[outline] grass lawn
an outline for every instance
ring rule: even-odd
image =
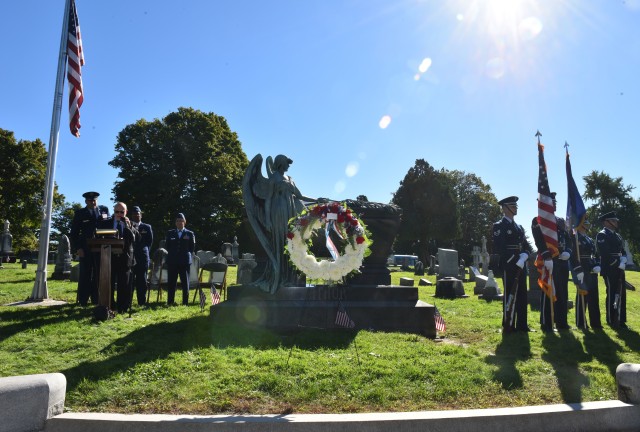
[[[640,363],[640,291],[627,291],[628,323],[632,330],[614,330],[606,326],[601,332],[575,330],[557,333],[500,334],[501,303],[481,301],[473,295],[473,283],[464,284],[469,298],[450,300],[434,298],[435,286],[419,287],[420,299],[437,305],[448,326],[443,338],[433,341],[419,335],[368,331],[325,331],[305,328],[296,334],[280,335],[259,329],[217,328],[210,323],[208,307],[203,314],[197,305],[169,308],[158,302],[154,291],[150,309],[135,308],[131,319],[125,314],[103,323],[92,320],[92,310],[74,304],[76,284],[66,281],[49,281],[49,297],[71,302],[62,306],[30,308],[0,306],[0,376],[61,372],[68,378],[66,405],[68,411],[205,414],[224,413],[303,413],[401,411],[503,407],[616,399],[615,368],[622,362]],[[35,264],[24,270],[17,264],[5,264],[0,273],[0,305],[23,300],[32,293]],[[640,273],[627,271],[627,280],[640,288]],[[539,312],[529,310],[529,325],[538,329]],[[413,277],[412,273],[393,271],[394,284],[403,276]],[[604,318],[604,282],[600,279],[601,310]],[[234,267],[228,280],[235,281]],[[570,322],[574,321],[574,310],[570,310]],[[570,296],[575,295],[575,287],[570,287]]]

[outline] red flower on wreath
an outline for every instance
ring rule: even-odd
[[[310,221],[306,218],[302,218],[301,220],[300,218],[300,225],[303,226],[307,226],[309,222]]]
[[[355,227],[356,225],[357,227],[358,223],[357,219],[352,219],[351,221],[351,225]]]
[[[337,222],[340,223],[344,223],[345,221],[345,215],[341,213],[339,214],[338,214],[337,218]]]
[[[291,240],[292,239],[294,238],[294,234],[292,232],[288,232],[286,236],[287,236],[287,238]]]
[[[359,235],[356,239],[356,243],[358,244],[362,244],[365,240],[364,237],[360,236]]]

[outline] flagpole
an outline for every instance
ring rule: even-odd
[[[41,301],[48,298],[47,279],[47,264],[48,258],[52,205],[55,182],[55,171],[63,95],[67,58],[68,23],[69,19],[70,0],[65,0],[63,20],[54,97],[49,143],[46,177],[43,199],[42,218],[39,240],[39,251],[35,282],[29,301]]]

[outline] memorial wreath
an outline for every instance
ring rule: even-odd
[[[289,222],[287,237],[287,249],[291,262],[303,273],[311,279],[321,279],[329,281],[338,281],[350,273],[358,270],[362,263],[364,258],[370,254],[369,246],[371,242],[368,237],[363,222],[349,209],[343,204],[334,202],[323,204],[318,204],[302,212],[299,216],[292,218]],[[309,249],[309,239],[315,230],[323,227],[326,239],[326,246],[334,260],[318,260]],[[341,251],[336,247],[330,235],[334,231],[344,242],[344,246]]]

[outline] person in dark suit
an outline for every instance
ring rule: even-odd
[[[503,297],[503,317],[502,321],[503,333],[518,331],[526,332],[530,330],[527,323],[527,296],[526,273],[525,265],[532,248],[526,240],[524,228],[513,220],[518,210],[518,197],[511,196],[498,201],[502,208],[503,218],[497,222],[493,224],[493,253],[500,255],[500,268],[503,272],[502,276],[505,293]]]
[[[598,278],[601,268],[599,264],[599,257],[594,240],[587,235],[587,230],[590,226],[589,222],[585,220],[577,229],[577,245],[572,256],[573,273],[580,285],[585,288],[586,293],[581,293],[579,287],[576,296],[576,327],[585,329],[587,328],[585,315],[588,313],[590,326],[594,329],[602,329],[601,316],[599,306]]]
[[[121,253],[113,253],[111,259],[111,275],[112,293],[111,308],[113,309],[114,302],[113,297],[117,284],[117,300],[115,301],[118,313],[123,313],[130,307],[132,295],[131,274],[131,270],[135,264],[134,249],[134,245],[139,240],[140,235],[127,216],[127,207],[125,203],[117,202],[114,207],[114,213],[112,217],[99,222],[97,228],[108,229],[115,229],[117,232],[117,237],[124,240],[124,247]]]
[[[555,291],[556,300],[553,305],[554,309],[554,321],[558,330],[568,330],[571,328],[568,323],[568,297],[569,261],[572,251],[572,242],[569,234],[566,229],[564,219],[556,218],[558,249],[558,254],[553,257],[553,251],[549,249],[546,243],[537,216],[532,219],[532,232],[537,249],[547,268],[552,274]],[[551,305],[549,297],[543,290],[541,296],[540,322],[542,330],[546,332],[553,332],[553,324],[551,318]],[[556,209],[556,192],[551,192],[554,213]]]
[[[85,200],[86,207],[76,210],[73,217],[70,235],[70,240],[72,251],[78,256],[79,260],[78,299],[79,303],[83,306],[87,305],[90,297],[92,304],[97,305],[98,299],[99,259],[99,253],[92,253],[88,247],[87,240],[94,237],[97,222],[109,218],[109,212],[108,207],[97,205],[98,192],[87,192],[83,194]]]
[[[131,218],[133,225],[138,231],[140,235],[140,241],[136,242],[134,248],[135,259],[136,263],[133,270],[134,285],[136,290],[138,305],[145,305],[148,286],[147,276],[150,262],[150,251],[153,241],[153,231],[151,225],[142,222],[142,212],[139,206],[133,206],[131,213]]]
[[[596,243],[601,259],[601,274],[605,282],[606,288],[606,320],[609,325],[615,327],[628,328],[626,322],[626,302],[625,269],[627,261],[626,253],[622,237],[617,233],[619,220],[615,212],[611,211],[602,215],[599,219],[603,224],[603,229],[596,236]]]
[[[167,260],[168,274],[168,305],[175,305],[175,292],[177,284],[177,278],[180,277],[182,289],[182,304],[187,306],[189,294],[189,282],[190,266],[192,262],[192,255],[195,250],[195,236],[193,232],[185,228],[186,224],[186,217],[181,213],[177,213],[175,221],[176,229],[168,230],[166,237]]]

